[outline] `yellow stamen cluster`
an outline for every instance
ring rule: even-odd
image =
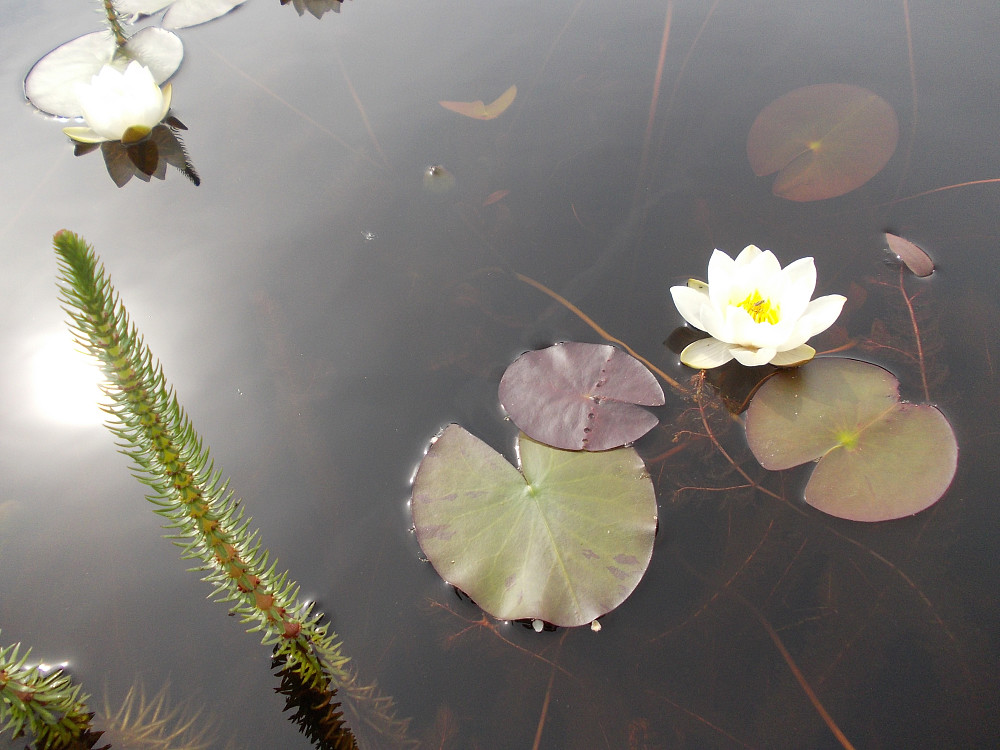
[[[759,290],[755,290],[743,300],[735,304],[748,312],[755,322],[759,323],[764,322],[773,325],[779,322],[780,316],[780,306],[761,296]]]

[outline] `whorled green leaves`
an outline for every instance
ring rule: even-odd
[[[60,264],[60,293],[79,345],[99,360],[104,376],[110,427],[123,453],[132,460],[134,475],[149,487],[149,499],[184,558],[195,560],[195,568],[212,587],[215,600],[228,603],[229,611],[256,632],[285,670],[295,671],[303,687],[323,692],[330,701],[336,693],[343,706],[357,718],[353,728],[366,726],[379,733],[379,739],[404,747],[412,744],[407,736],[408,721],[396,718],[393,701],[371,685],[362,684],[321,612],[314,611],[314,603],[300,596],[298,585],[279,569],[222,475],[168,384],[161,367],[136,330],[92,249],[78,236],[63,229],[53,237]]]
[[[449,425],[431,445],[416,474],[413,487],[412,512],[419,545],[441,576],[470,596],[484,610],[501,619],[537,618],[560,626],[581,626],[618,607],[634,590],[649,564],[658,520],[653,485],[638,454],[631,448],[602,452],[566,451],[548,447],[521,434],[518,439],[519,471],[494,450],[458,425]]]
[[[87,708],[88,696],[61,669],[47,670],[36,664],[29,664],[30,648],[22,652],[20,643],[0,648],[0,736],[7,734],[16,739],[28,733],[39,750],[53,750],[72,747],[90,747],[102,733],[90,729],[92,714]]]
[[[856,521],[881,521],[912,515],[937,502],[948,488],[956,471],[958,450],[954,432],[944,415],[934,406],[899,402],[897,379],[889,372],[872,364],[843,358],[822,358],[798,368],[777,373],[760,387],[746,414],[746,433],[751,450],[765,468],[777,471],[820,459],[805,488],[805,502],[829,514]]]

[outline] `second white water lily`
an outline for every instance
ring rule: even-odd
[[[74,140],[86,143],[96,143],[104,141],[121,141],[127,144],[141,140],[165,117],[170,106],[171,92],[170,83],[161,88],[157,85],[150,70],[138,62],[132,60],[123,72],[110,65],[105,65],[89,84],[77,84],[75,91],[87,127],[66,127],[63,131]]]
[[[801,258],[782,269],[774,253],[749,245],[734,259],[720,250],[713,251],[708,268],[708,283],[693,281],[686,286],[674,286],[670,291],[679,312],[690,325],[708,333],[709,337],[693,342],[681,352],[681,361],[690,367],[704,369],[720,366],[734,359],[747,366],[765,365],[791,366],[809,361],[816,351],[804,342],[826,329],[837,319],[847,298],[840,295],[829,295],[810,300],[816,285],[816,271],[813,257]]]

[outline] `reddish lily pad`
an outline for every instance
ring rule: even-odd
[[[638,454],[631,447],[597,453],[557,450],[520,435],[517,442],[520,471],[494,450],[458,425],[449,425],[431,445],[413,480],[412,510],[417,542],[438,573],[471,597],[483,609],[499,619],[537,619],[567,628],[587,624],[620,605],[632,592],[648,568],[658,519],[653,485]]]
[[[886,101],[867,89],[847,84],[819,84],[796,89],[770,103],[758,115],[749,132],[747,150],[752,169],[758,177],[778,172],[773,187],[774,195],[796,201],[812,201],[840,196],[863,185],[883,168],[894,152],[898,141],[898,123],[894,110]]]
[[[896,235],[886,232],[885,239],[889,249],[915,275],[919,277],[926,277],[932,274],[935,267],[933,261],[924,250],[912,242]]]
[[[757,459],[766,469],[779,470],[820,459],[805,489],[805,502],[836,517],[860,521],[882,521],[915,514],[938,501],[947,490],[956,472],[958,448],[954,433],[945,416],[934,406],[899,402],[897,379],[890,372],[871,364],[843,358],[820,358],[794,370],[780,371],[759,389],[746,413],[746,429],[749,445]]]
[[[523,354],[508,367],[500,382],[498,398],[512,421],[532,439],[561,449],[600,451],[618,447],[636,440],[658,424],[658,418],[638,405],[657,406],[665,404],[663,391],[653,374],[636,359],[612,346],[573,342],[567,342]]]

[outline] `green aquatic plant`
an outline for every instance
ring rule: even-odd
[[[137,681],[130,686],[117,710],[113,710],[105,697],[102,721],[108,736],[118,746],[142,750],[209,750],[216,745],[216,726],[213,718],[206,716],[203,708],[190,702],[190,698],[180,703],[171,703],[169,696],[169,683],[165,684],[152,696],[148,696],[142,683]]]
[[[299,598],[299,586],[284,572],[280,574],[242,508],[181,407],[160,366],[133,325],[92,249],[78,235],[60,230],[53,239],[60,264],[60,293],[78,343],[98,360],[105,378],[103,389],[110,402],[103,407],[113,419],[108,423],[123,453],[133,461],[135,475],[153,491],[146,496],[156,507],[155,511],[167,521],[168,536],[183,550],[181,557],[197,561],[197,569],[214,588],[213,599],[230,604],[232,614],[239,616],[250,632],[261,632],[263,644],[273,647],[273,655],[307,687],[338,694],[356,730],[366,725],[384,740],[405,746],[408,721],[396,718],[392,698],[380,695],[374,685],[362,685],[321,613],[313,611],[313,603]]]
[[[101,0],[104,9],[107,22],[114,37],[118,48],[124,47],[127,41],[128,36],[124,28],[126,21],[124,14],[118,10],[113,0]]]
[[[101,733],[90,731],[92,715],[86,705],[87,695],[82,692],[82,688],[60,669],[48,670],[39,665],[29,665],[30,648],[21,653],[21,643],[17,643],[0,649],[0,735],[11,732],[15,739],[27,733],[33,735],[36,747],[46,750],[59,750],[72,747],[93,747]]]

